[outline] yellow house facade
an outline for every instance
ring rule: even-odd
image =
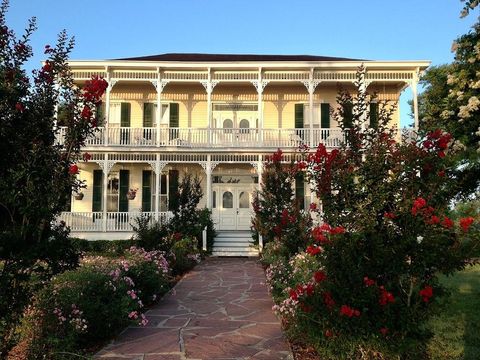
[[[84,151],[92,155],[92,160],[79,164],[79,178],[87,184],[82,196],[72,196],[71,210],[59,216],[71,227],[73,236],[94,239],[115,239],[131,237],[131,221],[141,212],[148,212],[153,219],[162,221],[170,216],[172,201],[182,177],[187,173],[200,176],[204,195],[199,206],[211,208],[217,231],[246,231],[250,229],[252,196],[259,185],[264,158],[280,147],[289,159],[302,143],[314,148],[321,142],[331,149],[343,142],[343,134],[332,116],[339,87],[353,91],[356,69],[363,64],[366,69],[365,85],[369,93],[376,93],[378,100],[398,101],[401,93],[407,86],[412,88],[416,126],[418,122],[416,93],[419,75],[429,65],[429,61],[372,61],[314,56],[179,54],[165,54],[130,59],[69,62],[77,85],[81,85],[93,75],[103,76],[109,84],[101,111],[105,119],[94,136],[87,141]],[[314,199],[308,188],[296,189],[306,207]],[[392,120],[392,127],[400,128],[400,111],[399,107]],[[59,141],[64,130],[59,127]]]

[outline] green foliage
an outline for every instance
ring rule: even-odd
[[[456,147],[463,150],[456,157],[457,166],[454,170],[454,174],[457,179],[457,186],[451,190],[465,197],[477,191],[480,184],[480,160],[479,155],[480,121],[480,23],[478,19],[470,31],[456,39],[452,46],[455,56],[453,63],[428,69],[423,76],[420,83],[426,88],[419,97],[419,109],[420,129],[428,131],[432,131],[440,127],[452,134],[457,141]],[[461,15],[466,16],[470,10],[479,5],[477,1],[467,1]]]
[[[134,246],[142,247],[137,241],[133,240],[87,240],[83,239],[73,238],[72,241],[73,245],[76,249],[82,253],[85,253],[89,255],[97,255],[110,257],[114,257],[123,256],[127,250]]]
[[[172,268],[174,275],[180,275],[193,268],[200,260],[200,255],[198,251],[198,241],[194,238],[189,237],[185,237],[175,242],[172,247],[171,250],[173,261]]]
[[[189,174],[185,174],[179,186],[178,202],[173,210],[173,217],[170,221],[169,226],[171,231],[184,233],[199,232],[196,228],[198,225],[199,215],[197,211],[197,207],[201,198],[202,198],[203,194],[201,187],[201,181],[197,176],[193,177]]]
[[[47,286],[36,293],[33,305],[26,311],[20,331],[20,341],[18,346],[12,350],[10,356],[24,356],[21,358],[36,359],[42,356],[53,359],[61,358],[62,354],[68,353],[85,354],[92,347],[110,338],[132,321],[145,325],[144,317],[141,312],[144,304],[149,304],[168,290],[170,281],[168,264],[160,251],[149,252],[133,247],[125,252],[125,258],[86,257],[78,269],[67,271],[55,277]]]
[[[78,168],[75,164],[81,157],[81,148],[87,136],[93,134],[95,128],[94,109],[99,103],[108,83],[102,79],[93,78],[85,83],[84,90],[73,86],[73,80],[67,62],[74,43],[65,32],[60,33],[55,47],[46,46],[44,51],[46,59],[41,69],[33,71],[32,82],[24,68],[33,53],[29,41],[36,28],[35,18],[30,20],[23,36],[18,39],[6,23],[8,1],[4,0],[0,8],[0,151],[0,229],[0,261],[4,263],[0,271],[0,357],[4,357],[9,348],[14,344],[15,328],[20,316],[31,297],[31,288],[28,284],[30,278],[41,277],[43,281],[57,272],[74,267],[78,261],[78,256],[68,242],[67,233],[60,227],[51,227],[57,214],[64,209],[70,197],[71,191],[78,191],[83,185],[75,176]],[[64,145],[56,144],[57,131],[55,127],[55,108],[61,101],[69,110],[64,119],[67,129]]]
[[[197,234],[188,234],[194,236],[198,239],[199,249],[202,245],[203,237],[202,235],[203,229],[207,228],[207,252],[211,252],[213,248],[214,241],[216,234],[214,224],[212,217],[212,212],[207,208],[203,208],[205,209],[197,210],[198,216],[198,230]]]
[[[167,238],[169,224],[163,224],[153,221],[152,223],[151,215],[142,213],[138,217],[134,219],[135,224],[132,226],[134,233],[132,240],[136,241],[139,247],[149,250],[158,249],[156,250],[168,251],[172,243],[166,242]]]
[[[438,280],[438,274],[450,274],[465,267],[478,244],[479,232],[478,217],[460,218],[457,223],[448,218],[450,204],[453,196],[450,189],[456,177],[452,176],[456,151],[452,135],[438,130],[423,134],[413,141],[405,139],[398,144],[396,132],[388,127],[395,104],[380,103],[377,127],[368,129],[366,111],[369,99],[362,84],[365,70],[361,67],[358,74],[358,97],[342,92],[338,99],[341,108],[343,101],[353,105],[353,120],[348,129],[348,142],[329,153],[321,143],[314,153],[305,148],[303,160],[298,161],[296,168],[305,172],[323,206],[323,214],[314,209],[326,222],[304,227],[307,253],[292,254],[293,247],[282,239],[290,230],[290,224],[299,220],[285,209],[273,228],[277,230],[276,243],[267,247],[264,261],[272,263],[267,270],[267,277],[277,304],[276,309],[292,335],[313,343],[321,355],[327,358],[351,358],[371,356],[376,353],[387,358],[399,356],[414,359],[423,356],[430,333],[425,325],[430,317],[438,311],[438,302],[446,292]],[[289,176],[289,171],[279,167],[285,173],[278,178]],[[336,116],[340,122],[343,115],[340,111]]]

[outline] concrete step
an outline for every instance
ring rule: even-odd
[[[237,242],[227,241],[215,241],[213,245],[214,249],[216,247],[248,247],[252,244],[249,242],[241,242],[235,241]]]
[[[253,250],[256,251],[256,249],[249,246],[238,246],[234,247],[228,246],[214,246],[213,249],[213,251],[249,251]]]
[[[254,249],[253,249],[249,251],[234,251],[230,250],[226,251],[219,251],[213,250],[212,252],[212,256],[233,257],[258,257],[259,255],[258,251]]]
[[[238,231],[218,231],[217,234],[216,238],[246,238],[251,239],[251,234],[250,232]]]

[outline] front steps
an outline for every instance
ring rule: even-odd
[[[253,247],[251,242],[252,240],[250,231],[217,231],[217,235],[214,241],[212,255],[214,256],[245,257],[257,257],[259,253],[257,248]]]

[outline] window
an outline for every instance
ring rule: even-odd
[[[223,193],[223,198],[222,207],[225,208],[233,208],[233,195],[231,192],[227,191]]]
[[[244,209],[249,208],[250,203],[249,198],[249,193],[247,192],[242,191],[239,195],[239,208],[243,208]]]
[[[239,124],[240,132],[243,133],[249,133],[250,124],[248,120],[246,119],[242,119]]]
[[[111,172],[108,176],[107,193],[107,211],[110,212],[117,212],[118,210],[119,187],[119,176],[118,172]]]
[[[212,208],[216,208],[216,191],[213,191],[212,194]]]
[[[223,122],[224,133],[230,133],[233,131],[231,130],[233,127],[233,121],[230,119],[225,119]]]

